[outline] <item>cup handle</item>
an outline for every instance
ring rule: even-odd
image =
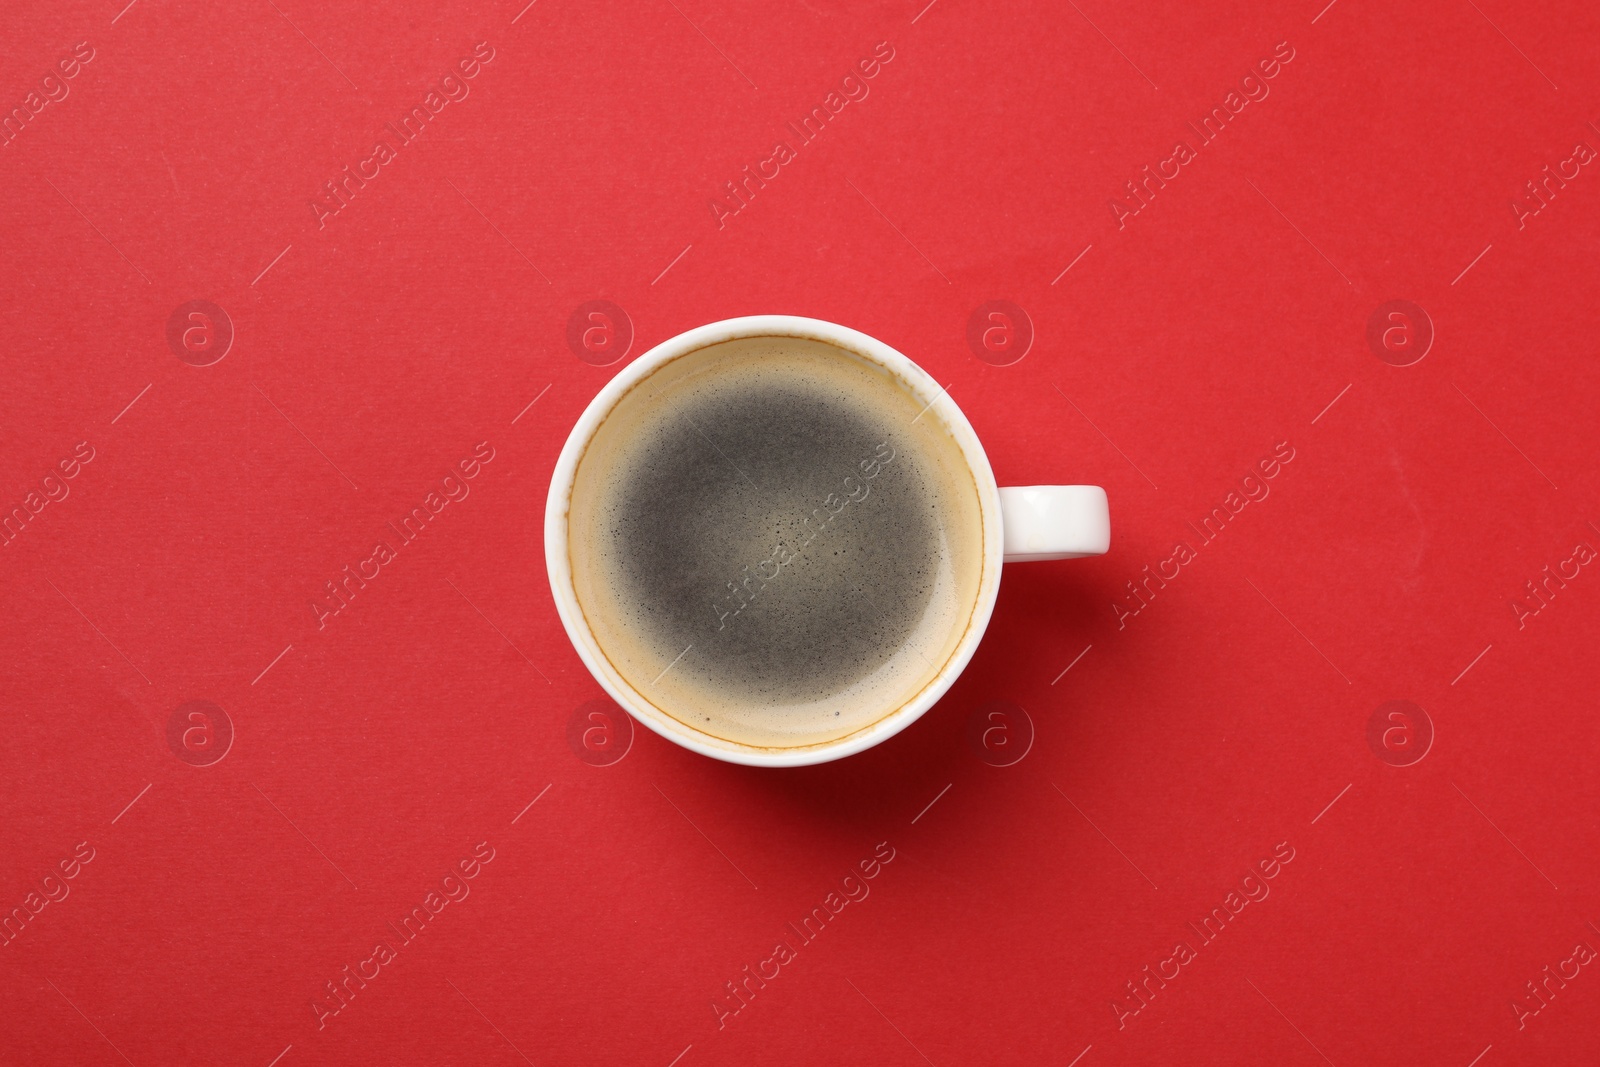
[[[1107,495],[1102,487],[1087,485],[1038,485],[1034,486],[1000,487],[999,492],[1005,562],[1069,559],[1106,554],[1110,543],[1110,522]]]

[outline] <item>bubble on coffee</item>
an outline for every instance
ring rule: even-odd
[[[899,377],[855,354],[811,339],[764,337],[725,342],[681,356],[643,380],[610,411],[580,460],[569,515],[575,590],[605,657],[643,698],[688,725],[733,741],[773,748],[825,743],[872,725],[925,689],[952,655],[974,607],[982,568],[982,523],[976,488],[959,447],[945,426]]]

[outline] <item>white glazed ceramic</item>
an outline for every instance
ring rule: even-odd
[[[716,759],[756,766],[796,766],[825,762],[859,752],[889,738],[914,722],[947,691],[972,657],[988,623],[998,592],[1002,562],[1073,558],[1104,554],[1109,548],[1110,524],[1105,490],[1091,485],[997,488],[985,451],[961,410],[935,380],[900,352],[863,333],[825,321],[794,316],[764,315],[726,320],[699,327],[663,342],[634,360],[601,389],[573,428],[561,452],[552,477],[545,517],[546,559],[555,605],[567,632],[584,663],[607,693],[638,721],[669,740]],[[823,341],[885,367],[928,405],[926,415],[938,417],[962,449],[979,496],[983,530],[983,568],[976,603],[962,638],[935,678],[910,700],[885,711],[871,725],[829,742],[781,748],[744,745],[704,733],[655,706],[615,670],[595,640],[574,591],[569,554],[568,508],[576,468],[593,434],[619,400],[638,383],[669,361],[713,344],[749,336],[792,336]]]

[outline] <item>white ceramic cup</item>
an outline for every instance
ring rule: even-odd
[[[573,428],[559,456],[550,485],[545,518],[546,559],[555,605],[567,632],[585,665],[606,692],[638,721],[665,738],[704,755],[731,762],[759,766],[799,766],[837,759],[869,748],[911,725],[949,689],[971,658],[987,626],[998,592],[1002,562],[1066,559],[1104,554],[1109,549],[1110,525],[1106,492],[1097,486],[1063,484],[997,488],[984,448],[958,406],[930,375],[889,345],[852,329],[821,320],[783,315],[762,315],[725,320],[696,328],[661,343],[634,360],[601,389]],[[924,414],[937,417],[960,446],[979,494],[983,545],[980,586],[964,635],[932,681],[910,701],[888,708],[868,726],[832,741],[780,748],[746,745],[705,733],[652,703],[621,675],[602,652],[575,594],[568,542],[584,532],[569,530],[568,512],[577,466],[590,439],[624,394],[664,364],[689,352],[730,340],[755,336],[792,336],[820,340],[886,368],[928,406]]]

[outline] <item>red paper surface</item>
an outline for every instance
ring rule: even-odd
[[[0,1061],[9,1064],[708,1064],[1591,1063],[1600,1034],[1593,641],[1600,625],[1594,350],[1600,183],[1595,9],[1578,3],[979,5],[961,2],[326,5],[111,2],[14,7],[5,18],[0,463],[4,748],[0,758]],[[1106,558],[1009,568],[989,633],[968,672],[927,717],[880,748],[835,764],[779,773],[714,763],[626,725],[569,647],[551,604],[539,534],[550,469],[569,426],[622,361],[695,324],[763,311],[820,316],[881,337],[951,385],[1005,483],[1091,482],[1110,492],[1115,540]],[[422,507],[414,542],[389,527]]]

